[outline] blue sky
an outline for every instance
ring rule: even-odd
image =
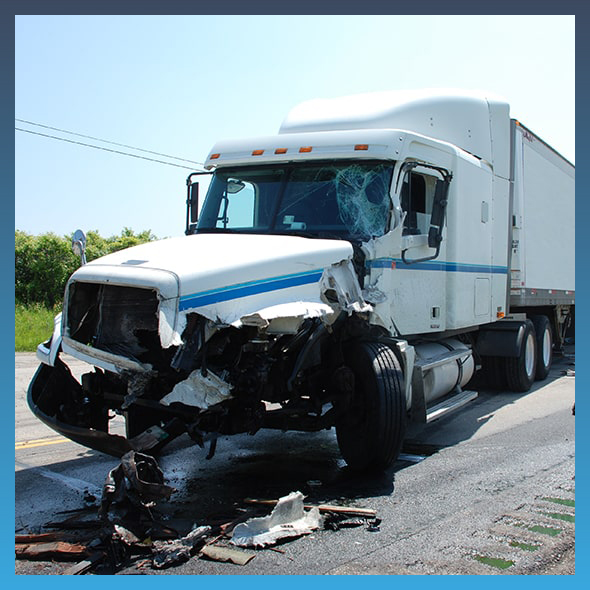
[[[289,109],[307,99],[393,89],[435,87],[480,88],[502,95],[511,103],[512,114],[575,163],[575,17],[554,15],[438,16],[63,16],[51,15],[15,17],[15,118],[201,162],[217,139],[275,134]],[[98,230],[104,236],[118,234],[125,226],[137,231],[150,229],[159,237],[179,235],[184,231],[186,170],[15,131],[15,228],[34,233],[69,234],[78,228]],[[16,122],[16,127],[159,159],[164,158]]]

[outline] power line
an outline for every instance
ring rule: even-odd
[[[194,170],[194,167],[189,167],[142,156],[130,153],[89,144],[55,136],[21,128],[15,127],[16,130],[44,137],[66,142],[87,147],[109,152],[145,160],[159,163],[171,166],[190,170]]]
[[[176,160],[197,164],[202,166],[202,163],[161,153],[132,146],[103,139],[66,130],[59,128],[33,122],[26,120],[15,118],[16,121],[30,125],[52,130],[67,134],[73,135],[117,146],[135,150]]]

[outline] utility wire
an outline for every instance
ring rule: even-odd
[[[96,149],[127,156],[154,162],[185,169],[194,170],[194,167],[189,167],[142,156],[130,153],[89,144],[55,136],[21,128],[15,127],[16,130],[44,137],[66,142],[87,147]],[[140,150],[144,152],[148,150]],[[184,160],[189,162],[191,160]],[[137,149],[136,147],[131,149]],[[197,163],[198,164],[202,166],[202,164]]]
[[[73,132],[59,128],[33,122],[26,120],[15,118],[16,121],[30,125],[44,128],[63,133],[94,140],[109,144],[127,148],[168,158],[200,165],[202,166],[202,163],[157,152],[140,148],[95,137]]]

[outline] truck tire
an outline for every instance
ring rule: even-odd
[[[505,374],[508,387],[511,391],[520,392],[525,392],[529,391],[535,379],[537,360],[537,341],[534,326],[531,320],[527,319],[524,323],[524,333],[520,347],[519,353],[517,357],[505,357],[504,362]]]
[[[402,371],[398,360],[392,350],[384,344],[373,342],[359,342],[349,347],[345,352],[346,363],[353,371],[355,378],[355,384],[352,402],[345,414],[338,419],[336,426],[337,439],[342,456],[348,465],[353,469],[361,471],[377,471],[385,469],[395,462],[400,452],[405,432],[406,410]]]
[[[536,380],[544,380],[547,376],[551,368],[552,363],[553,345],[553,340],[550,322],[547,316],[543,315],[538,315],[530,317],[535,329],[537,350]]]

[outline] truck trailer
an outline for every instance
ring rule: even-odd
[[[288,112],[277,135],[217,142],[207,157],[204,169],[187,177],[186,235],[133,247],[83,264],[67,282],[62,314],[56,318],[53,336],[36,351],[42,362],[29,387],[28,402],[33,412],[51,428],[81,444],[119,457],[130,450],[154,453],[175,437],[186,432],[197,444],[211,443],[210,456],[219,435],[254,433],[260,429],[312,431],[334,428],[341,454],[351,469],[384,470],[397,460],[409,421],[431,422],[473,400],[482,386],[524,393],[549,374],[553,356],[562,350],[575,305],[574,258],[574,166],[510,114],[507,102],[488,93],[445,90],[383,92],[304,102]],[[60,356],[62,351],[90,364],[78,382]],[[126,418],[126,437],[109,432],[110,418],[118,413]],[[201,207],[198,182],[203,173],[211,176]],[[82,256],[82,235],[75,242]]]

